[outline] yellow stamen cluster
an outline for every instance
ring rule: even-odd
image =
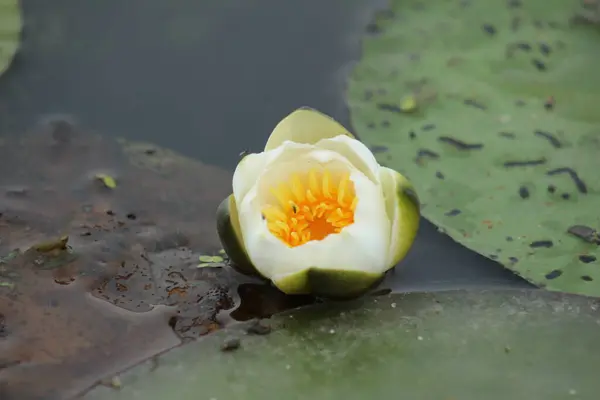
[[[349,174],[333,174],[327,170],[319,171],[313,169],[303,174],[295,174],[291,177],[291,181],[281,184],[277,187],[271,188],[271,192],[277,201],[273,204],[269,204],[262,209],[262,216],[266,221],[270,232],[291,247],[299,246],[311,240],[321,240],[331,234],[339,233],[345,227],[354,223],[354,213],[358,200],[355,194],[354,184],[349,178]]]

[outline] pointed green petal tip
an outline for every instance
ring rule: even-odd
[[[298,143],[313,144],[323,139],[331,138],[342,134],[354,138],[354,137],[345,127],[329,116],[309,107],[302,107],[294,111],[279,122],[272,132],[265,147],[266,151],[274,149],[281,145],[284,141],[288,140]]]
[[[244,247],[241,230],[239,224],[238,215],[234,197],[230,195],[222,201],[217,210],[217,232],[225,253],[229,256],[233,268],[242,274],[254,276],[260,276],[251,262]]]
[[[385,275],[384,273],[375,273],[363,271],[358,271],[323,269],[316,267],[312,267],[292,275],[288,275],[282,278],[273,280],[274,285],[283,292],[290,295],[303,294],[309,294],[332,299],[350,299],[360,297],[366,293],[376,285],[381,282]]]

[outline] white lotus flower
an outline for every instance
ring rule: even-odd
[[[370,150],[333,119],[313,109],[302,107],[285,118],[274,129],[263,152],[245,156],[236,168],[233,179],[233,194],[223,201],[217,213],[217,226],[222,245],[238,271],[265,277],[286,294],[314,294],[329,297],[353,297],[365,293],[405,256],[414,241],[419,221],[419,202],[412,185],[398,172],[379,165]]]

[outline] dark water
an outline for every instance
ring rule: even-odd
[[[93,204],[91,217],[76,213],[76,219],[67,207],[80,205],[60,190],[55,197],[31,199],[31,204],[43,203],[43,215],[59,215],[69,227],[83,217],[113,225],[113,219],[124,218],[127,224],[119,226],[119,236],[109,229],[105,239],[121,246],[103,262],[118,265],[125,243],[137,244],[148,228],[143,222],[144,207],[163,215],[155,221],[154,231],[186,233],[191,248],[215,248],[213,210],[226,191],[241,150],[259,151],[276,123],[295,108],[306,105],[317,108],[347,125],[349,120],[344,98],[345,80],[360,52],[360,37],[378,2],[351,0],[311,0],[288,2],[277,0],[127,0],[82,1],[78,0],[23,0],[25,30],[22,49],[7,73],[0,78],[0,136],[16,137],[31,129],[39,120],[57,114],[72,116],[82,127],[105,135],[152,142],[214,166],[176,170],[177,180],[154,176],[144,170],[134,170],[117,163],[112,170],[133,182],[144,182],[142,190],[120,191],[119,202],[112,203],[88,184],[85,200]],[[524,287],[529,285],[501,266],[461,247],[425,221],[412,251],[397,271],[389,275],[382,287],[400,291],[431,290],[472,287]],[[28,176],[43,176],[43,181],[71,188],[70,182],[85,183],[80,174],[88,175],[112,159],[112,149],[86,136],[80,139],[91,156],[82,155],[75,147],[66,153],[56,153],[53,144],[43,138],[34,153],[14,153],[9,146],[3,164],[6,170],[28,158]],[[77,307],[74,312],[59,307],[56,327],[47,329],[46,339],[80,336],[91,343],[117,325],[113,309],[93,321],[102,327],[81,333],[78,325],[89,309],[86,302],[68,300]],[[129,285],[147,287],[146,276],[172,286],[173,279],[162,266],[175,264],[184,257],[191,264],[197,256],[157,249],[149,259],[126,264],[143,267],[138,277],[132,269]],[[244,285],[239,294],[246,304],[237,316],[275,312],[280,304],[290,308],[304,301],[284,299],[277,291],[262,290],[257,285]],[[48,285],[45,277],[34,272],[30,285],[19,288],[21,298],[40,301],[26,308],[50,316],[47,293],[66,299],[82,295],[74,289]],[[15,332],[23,341],[17,349],[30,348],[20,331],[34,336],[42,329],[16,321],[26,313],[13,305],[18,301],[7,296],[0,306],[0,332]],[[109,358],[103,371],[82,371],[81,386],[128,363]],[[14,367],[10,373],[0,364],[0,398],[3,375],[22,380],[20,387],[30,387],[31,369]],[[189,288],[188,293],[204,291],[206,299],[229,278],[207,270],[212,286]],[[72,373],[58,370],[46,387],[59,390],[72,382]],[[0,206],[19,211],[29,203],[1,198]],[[132,338],[125,322],[115,337],[125,346]],[[177,304],[157,292],[148,298],[148,304]],[[112,292],[101,297],[116,302],[125,296],[116,282]],[[101,243],[84,236],[74,242],[106,251]],[[2,171],[0,186],[25,183]],[[123,216],[132,211],[139,212],[140,231]],[[41,236],[60,232],[53,222],[39,230]],[[52,160],[54,167],[39,174],[39,160]],[[59,354],[54,358],[79,360],[78,352]],[[163,332],[163,349],[173,345],[169,332]],[[3,397],[25,399],[24,394],[13,390]],[[117,216],[104,215],[107,206],[116,207]],[[26,239],[8,230],[15,243]],[[164,329],[164,317],[157,315],[147,323],[162,321]],[[73,264],[77,270],[90,264],[83,261]],[[49,341],[39,351],[57,348]],[[31,214],[32,225],[41,221],[36,214]],[[184,292],[171,289],[167,297]],[[209,303],[207,315],[217,306]],[[196,310],[187,320],[196,321]],[[21,353],[11,355],[19,363]],[[213,328],[201,325],[203,333]],[[143,348],[135,356],[145,355]]]

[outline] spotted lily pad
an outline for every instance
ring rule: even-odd
[[[592,349],[600,345],[598,333],[599,304],[596,299],[537,290],[509,291],[491,292],[450,291],[431,294],[418,293],[367,298],[353,303],[328,304],[272,318],[270,335],[256,335],[256,330],[244,325],[230,328],[170,352],[119,376],[120,390],[99,386],[82,398],[86,400],[159,400],[172,397],[179,400],[206,399],[338,399],[351,400],[399,398],[420,399],[502,400],[512,398],[549,399],[595,399],[600,388],[596,372],[600,365],[600,359]],[[237,341],[237,349],[224,352],[223,346]]]
[[[578,22],[581,11],[578,2],[559,0],[495,0],[483,2],[456,0],[394,0],[389,10],[379,13],[370,25],[363,43],[363,54],[351,77],[348,94],[353,125],[361,139],[376,151],[379,161],[402,172],[413,181],[423,203],[423,215],[460,243],[502,264],[532,282],[549,289],[600,296],[600,173],[600,114],[597,109],[600,102],[600,31],[594,26]],[[402,107],[403,99],[414,97],[418,107],[408,112]]]
[[[4,73],[12,61],[15,54],[19,46],[21,30],[22,29],[21,12],[18,0],[0,0],[0,75]]]

